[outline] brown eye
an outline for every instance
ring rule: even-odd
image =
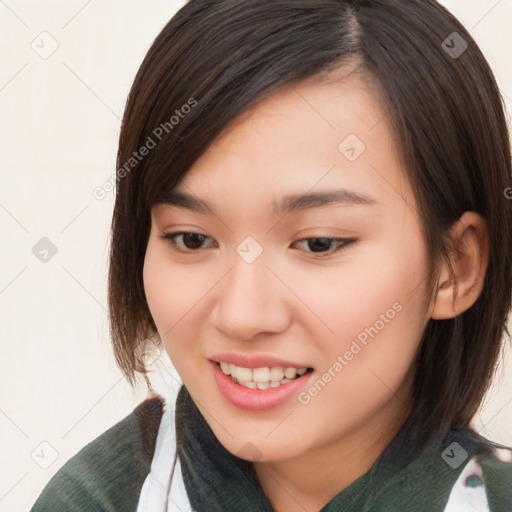
[[[190,251],[191,252],[196,252],[202,249],[207,248],[213,245],[214,239],[206,235],[192,232],[175,232],[177,233],[172,233],[157,235],[162,239],[174,249],[174,250],[184,252]],[[204,244],[210,240],[210,244]]]
[[[207,237],[196,233],[187,233],[182,235],[183,245],[188,249],[199,249],[202,245]]]
[[[332,249],[333,239],[327,238],[314,238],[307,240],[307,245],[309,249],[313,252],[321,252],[328,251]]]
[[[338,251],[354,243],[357,240],[351,239],[334,238],[324,237],[313,237],[302,239],[295,243],[295,245],[302,245],[302,247],[307,252],[324,254]]]

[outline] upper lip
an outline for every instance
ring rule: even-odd
[[[296,369],[305,368],[310,368],[306,363],[306,365],[278,358],[270,355],[260,354],[254,354],[252,355],[236,353],[220,353],[211,356],[210,360],[217,362],[223,362],[233,364],[236,366],[254,369],[254,368],[269,367],[298,368]]]

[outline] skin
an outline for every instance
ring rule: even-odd
[[[283,88],[235,120],[194,164],[178,188],[208,203],[213,212],[197,212],[170,205],[156,205],[152,210],[152,224],[144,266],[144,284],[149,307],[166,351],[212,431],[225,448],[235,455],[250,441],[260,451],[255,467],[261,486],[277,511],[317,511],[357,478],[367,472],[400,429],[413,407],[410,393],[414,370],[412,365],[425,326],[432,316],[449,318],[468,308],[477,299],[485,271],[485,222],[469,211],[457,227],[456,234],[469,250],[456,261],[455,269],[462,277],[455,297],[447,266],[440,268],[439,297],[426,288],[428,261],[414,197],[401,162],[396,142],[385,117],[386,111],[362,75],[353,74],[343,81],[328,82],[311,79],[296,86]],[[342,355],[365,328],[371,326],[397,302],[403,307],[333,379],[305,406],[295,396],[283,405],[264,412],[241,411],[229,403],[217,389],[208,361],[213,354],[223,352],[270,354],[314,368],[313,383]],[[331,191],[343,188],[372,197],[374,204],[328,204],[280,215],[273,212],[273,203],[290,194]],[[318,246],[303,239],[317,237],[356,239],[339,251],[315,252]],[[365,151],[352,163],[338,148],[349,134],[354,134],[366,145]],[[248,235],[254,238],[264,251],[249,265],[235,250]],[[202,244],[190,246],[190,238],[177,237],[174,247],[158,235],[182,231],[207,235]]]

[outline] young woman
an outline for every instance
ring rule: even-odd
[[[512,300],[512,186],[509,136],[499,91],[489,67],[472,38],[456,19],[434,0],[190,0],[166,25],[148,52],[129,95],[120,136],[115,210],[113,215],[109,286],[111,329],[117,362],[132,385],[138,372],[146,377],[143,352],[152,337],[161,343],[184,383],[174,405],[157,396],[140,404],[133,413],[80,451],[49,483],[32,510],[211,511],[503,511],[512,509],[512,453],[481,437],[470,425],[493,375]]]

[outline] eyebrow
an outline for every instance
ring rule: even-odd
[[[344,189],[340,189],[322,192],[311,192],[303,194],[297,194],[284,197],[278,202],[273,203],[275,213],[279,215],[285,215],[293,211],[301,210],[334,204],[355,205],[373,205],[377,202],[368,196]]]
[[[285,215],[293,211],[297,211],[334,204],[357,205],[374,205],[378,203],[375,200],[368,196],[344,189],[335,190],[320,192],[310,192],[302,194],[296,194],[283,197],[280,201],[273,201],[273,211],[278,215]],[[213,210],[207,202],[185,192],[175,190],[168,195],[160,204],[173,206],[186,209],[200,213],[213,213]]]

